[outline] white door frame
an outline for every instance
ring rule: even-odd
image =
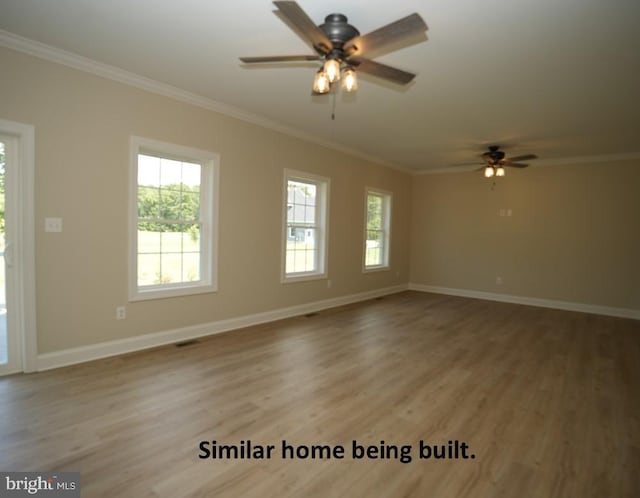
[[[6,207],[12,210],[15,222],[12,244],[13,268],[15,286],[12,290],[11,314],[14,320],[12,326],[18,337],[22,360],[18,371],[30,372],[37,370],[37,343],[35,281],[35,233],[34,226],[35,131],[33,126],[0,119],[0,134],[17,138],[17,153],[14,158],[16,164],[12,171],[11,185],[7,185],[7,189],[12,188],[12,205]]]

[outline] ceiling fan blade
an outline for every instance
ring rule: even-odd
[[[320,57],[316,55],[292,55],[288,56],[269,56],[247,57],[241,57],[239,58],[242,62],[247,63],[257,63],[280,62],[309,61],[315,61],[320,59]]]
[[[405,85],[412,81],[416,75],[399,69],[364,58],[355,56],[357,57],[349,57],[347,62],[357,68],[357,70],[392,82]]]
[[[304,37],[306,41],[310,42],[315,49],[324,54],[328,53],[332,50],[333,46],[332,42],[328,39],[324,32],[314,23],[300,6],[294,1],[275,1],[273,2],[283,15],[299,30],[298,34]]]
[[[411,36],[422,34],[428,29],[424,20],[416,12],[406,17],[384,26],[365,35],[357,36],[345,43],[344,50],[348,55],[360,55],[366,52],[376,50],[400,41]]]
[[[529,166],[528,164],[518,163],[514,163],[509,162],[505,163],[505,166],[512,167],[521,168],[525,168]]]
[[[511,157],[505,159],[509,162],[513,162],[522,161],[526,160],[537,159],[537,156],[534,154],[528,154],[519,156]]]

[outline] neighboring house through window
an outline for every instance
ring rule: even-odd
[[[283,253],[283,269],[282,278],[283,282],[305,279],[322,278],[326,276],[327,221],[329,180],[318,176],[291,170],[285,170],[284,201],[284,230]]]
[[[365,227],[364,270],[369,271],[389,268],[390,226],[391,202],[392,197],[390,193],[378,190],[367,188],[365,198],[366,202],[365,206],[366,212]]]
[[[130,300],[139,300],[215,291],[217,279],[217,227],[218,155],[212,153],[137,137],[132,137],[131,142],[131,181],[132,187],[130,249]]]

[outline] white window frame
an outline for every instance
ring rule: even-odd
[[[363,252],[362,269],[364,273],[380,271],[386,271],[390,270],[390,254],[391,232],[391,223],[393,196],[392,192],[370,187],[365,187],[364,206]],[[383,200],[382,205],[382,228],[383,236],[382,259],[382,264],[370,265],[366,265],[366,255],[368,207],[368,199],[369,195],[381,196]]]
[[[218,222],[219,178],[219,155],[215,153],[140,137],[132,136],[130,142],[130,169],[129,232],[129,301],[137,301],[206,293],[217,291]],[[137,197],[138,183],[138,154],[143,154],[187,162],[201,164],[200,209],[201,232],[200,237],[200,280],[196,282],[181,282],[173,284],[160,284],[152,286],[138,286],[137,262],[138,250],[138,201]]]
[[[330,179],[309,173],[285,168],[283,186],[282,237],[281,283],[287,283],[321,279],[326,279],[328,274],[327,265],[329,222],[329,205]],[[286,273],[287,234],[288,228],[288,184],[289,180],[310,183],[316,185],[316,203],[317,237],[316,241],[317,247],[315,258],[316,262],[316,271],[310,272]]]

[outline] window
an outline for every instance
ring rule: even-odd
[[[364,270],[389,269],[389,262],[390,224],[391,197],[391,193],[370,189],[366,189],[366,216],[364,258]]]
[[[131,177],[130,296],[131,301],[216,291],[216,278],[218,159],[216,154],[140,138],[134,136],[131,141]]]
[[[322,278],[326,276],[327,214],[329,180],[317,176],[285,169],[284,200],[284,218],[283,269],[282,282],[305,279]]]

